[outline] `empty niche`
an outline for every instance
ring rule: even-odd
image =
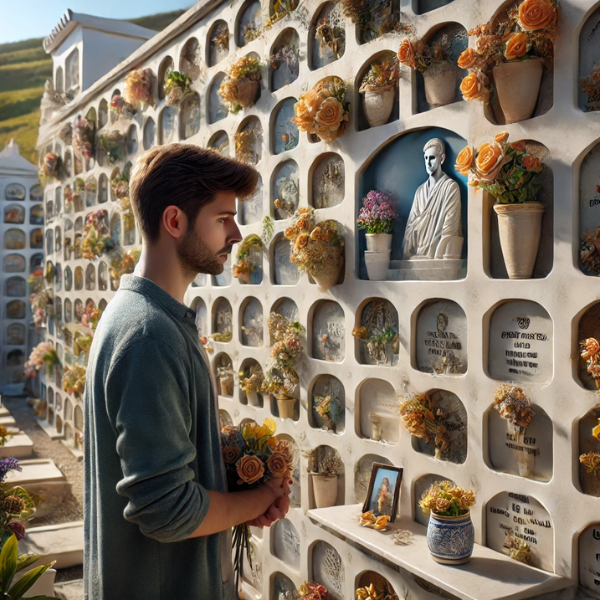
[[[429,68],[424,71],[412,71],[416,81],[417,95],[417,111],[422,112],[463,100],[460,85],[462,80],[468,73],[457,66],[457,61],[460,55],[468,47],[468,37],[467,30],[461,25],[457,23],[446,23],[441,26],[435,27],[425,36],[423,41],[430,47],[437,48],[442,48],[443,60],[436,62]]]
[[[398,314],[396,309],[389,300],[375,298],[367,301],[358,314],[360,315],[357,326],[353,332],[356,342],[356,353],[358,360],[361,364],[388,366],[394,366],[398,364],[399,354],[399,335]]]
[[[365,571],[357,576],[354,588],[357,589],[365,588],[373,585],[376,591],[384,595],[377,597],[386,598],[399,598],[392,585],[385,577],[374,571]]]
[[[242,201],[238,201],[238,213],[241,226],[242,225],[249,225],[261,221],[263,212],[262,201],[263,203],[263,185],[262,178],[259,174],[255,192],[253,194]]]
[[[167,106],[163,108],[160,114],[159,121],[159,144],[163,145],[175,141],[176,127],[176,118],[177,112],[175,108]]]
[[[251,541],[250,541],[247,553],[243,552],[243,574],[242,578],[244,582],[250,586],[255,596],[261,595],[260,594],[259,590],[262,590],[262,565],[256,545]],[[248,553],[250,557],[250,562],[248,559]]]
[[[449,478],[433,474],[426,474],[417,479],[414,484],[414,491],[413,495],[414,501],[414,520],[421,525],[427,526],[429,521],[429,514],[425,514],[419,505],[419,502],[424,494],[425,494],[432,484],[443,481],[448,481]],[[453,483],[455,482],[451,481],[449,482]]]
[[[263,345],[263,312],[262,305],[258,299],[251,297],[245,300],[241,309],[242,316],[241,321],[242,323],[240,335],[242,346],[259,347]]]
[[[276,220],[291,218],[298,207],[299,199],[299,171],[298,164],[293,160],[287,160],[277,166],[274,171],[272,177],[272,185],[271,194],[273,206],[273,213]]]
[[[309,413],[309,419],[310,425],[314,428],[324,429],[333,433],[341,434],[345,429],[345,392],[343,384],[339,379],[331,375],[322,375],[317,378],[312,387],[310,396],[311,400],[311,409]]]
[[[488,501],[485,508],[486,534],[486,545],[496,551],[508,555],[513,558],[529,556],[528,565],[550,572],[554,572],[554,537],[553,522],[551,516],[541,503],[532,496],[527,495],[516,492],[501,492]],[[525,569],[521,570],[516,562],[511,568],[512,579],[516,580],[527,576]]]
[[[208,143],[208,147],[216,150],[225,156],[229,156],[230,152],[229,139],[227,133],[224,131],[219,131],[213,135]]]
[[[363,198],[372,190],[388,190],[397,204],[399,216],[394,222],[390,269],[387,277],[391,280],[431,280],[435,281],[460,279],[466,277],[468,240],[467,231],[467,178],[457,173],[453,168],[458,153],[467,145],[464,139],[450,130],[435,127],[406,132],[382,146],[363,167],[359,183],[357,215]],[[449,197],[444,197],[447,203],[447,220],[452,223],[451,235],[447,234],[449,238],[441,239],[442,232],[440,228],[435,233],[418,226],[428,215],[418,209],[424,202],[425,187],[428,177],[425,166],[423,148],[434,138],[443,142],[444,150],[441,178],[437,185],[445,184],[438,189],[448,192]],[[357,245],[357,269],[363,279],[368,279],[365,263],[366,236],[360,231]],[[414,256],[419,256],[419,260],[407,260]],[[435,258],[436,254],[441,254],[443,258]]]
[[[275,91],[293,82],[298,78],[300,65],[299,62],[299,37],[297,32],[292,28],[288,28],[280,33],[271,49],[269,61],[270,65],[270,85],[271,91]]]
[[[213,285],[219,287],[227,286],[231,285],[232,279],[232,254],[228,254],[226,262],[223,265],[223,272],[218,275],[212,275],[211,280]]]
[[[96,284],[96,279],[95,268],[93,264],[89,264],[86,268],[85,279],[85,286],[86,290],[91,291],[95,290]]]
[[[300,570],[300,538],[298,532],[291,521],[285,518],[276,522],[271,531],[272,551],[276,558],[296,571]]]
[[[9,324],[6,330],[6,341],[7,345],[23,345],[25,342],[25,328],[23,324],[17,323]]]
[[[127,134],[127,150],[128,154],[135,154],[138,148],[137,129],[136,125],[132,124],[129,128]]]
[[[237,45],[241,47],[259,37],[262,32],[262,25],[261,4],[259,0],[247,0],[243,5],[236,20],[236,27],[235,32]]]
[[[313,166],[311,176],[312,184],[310,190],[311,196],[309,200],[310,204],[316,209],[333,207],[338,205],[344,200],[345,190],[345,168],[343,159],[338,155],[334,153],[325,153],[318,158]]]
[[[364,381],[357,390],[358,400],[356,410],[356,420],[357,432],[361,437],[383,443],[398,444],[400,432],[399,401],[396,393],[390,382],[373,378]]]
[[[600,497],[600,441],[596,435],[600,436],[597,429],[600,422],[600,407],[597,406],[588,411],[579,421],[578,425],[579,441],[579,457],[578,466],[580,487],[582,492],[591,496]]]
[[[208,67],[212,67],[222,61],[229,53],[229,44],[230,38],[228,26],[226,22],[222,20],[217,20],[209,31],[207,44],[208,48],[208,54],[207,59]]]
[[[579,40],[579,78],[578,93],[579,105],[582,110],[586,112],[600,110],[600,49],[597,42],[598,28],[598,22],[600,22],[600,5],[595,11],[590,14],[581,30]]]
[[[159,99],[165,99],[165,92],[166,76],[174,70],[174,65],[173,60],[170,56],[166,56],[161,62],[159,66],[158,73],[158,95]]]
[[[329,592],[328,597],[334,600],[343,600],[345,588],[345,569],[340,555],[334,547],[324,541],[317,541],[312,548],[311,557],[311,567],[310,572],[312,572],[311,580],[321,583]]]
[[[280,103],[272,112],[272,149],[274,154],[279,154],[286,151],[294,149],[298,144],[299,140],[299,134],[298,127],[290,120],[295,116],[294,107],[296,100],[293,98],[287,98]]]
[[[353,20],[357,25],[357,36],[360,44],[366,43],[380,36],[393,31],[399,20],[399,0],[375,0],[374,2],[363,5],[366,7],[360,16],[360,24]]]
[[[311,353],[313,358],[333,362],[343,362],[345,354],[345,338],[344,311],[337,302],[328,300],[318,302],[314,309],[312,320],[312,336]]]
[[[595,523],[585,528],[580,534],[578,542],[579,568],[579,584],[586,589],[586,591],[592,592],[593,596],[597,598],[599,595],[598,589],[600,586],[600,523]]]
[[[465,313],[457,303],[449,300],[438,300],[427,304],[420,309],[417,318],[415,338],[413,346],[415,350],[416,368],[420,371],[433,374],[444,375],[456,375],[466,373],[468,367],[466,342],[467,338],[467,322]]]
[[[98,305],[98,309],[103,312],[106,308],[107,304],[107,302],[105,298],[103,298],[99,301]]]
[[[454,0],[413,0],[412,3],[414,12],[418,15],[424,14],[431,11],[449,4]]]
[[[214,361],[215,375],[218,386],[219,395],[227,397],[233,397],[233,392],[234,376],[232,360],[226,353],[221,353],[216,356]]]
[[[260,121],[256,116],[251,116],[244,121],[234,136],[235,148],[235,157],[239,160],[255,165],[262,159],[262,126]]]
[[[143,133],[143,146],[144,150],[150,149],[155,143],[155,131],[156,129],[154,120],[150,116],[146,121],[144,126]]]
[[[272,242],[272,256],[271,263],[272,283],[276,285],[296,285],[300,277],[300,273],[296,265],[293,264],[290,259],[290,241],[285,238],[283,234],[278,234]]]
[[[596,143],[589,151],[581,163],[579,183],[579,228],[580,240],[579,263],[581,270],[587,275],[597,277],[600,273],[600,252],[596,246],[600,241],[600,178],[598,174],[600,170],[600,143]]]
[[[218,91],[226,76],[225,72],[219,72],[214,78],[209,87],[208,102],[208,109],[207,111],[209,124],[214,123],[226,117],[229,111],[222,98],[218,93]]]
[[[227,299],[223,298],[218,298],[213,305],[213,317],[212,338],[217,342],[222,342],[226,343],[231,341],[232,337],[233,322],[231,305]]]
[[[301,504],[301,492],[300,459],[300,451],[297,443],[289,434],[279,434],[277,439],[288,441],[292,450],[292,455],[297,458],[291,477],[294,481],[294,482],[290,489],[290,506],[293,508],[300,508]]]
[[[381,70],[383,63],[389,62],[399,69],[394,53],[388,50],[380,52],[369,58],[367,62],[359,69],[355,82],[355,105],[357,109],[356,122],[358,131],[399,120],[399,99],[397,83],[384,92],[380,90],[374,92],[368,89],[363,89],[363,83],[372,68]]]
[[[3,269],[5,273],[12,273],[25,272],[26,268],[26,260],[22,255],[18,254],[8,254],[4,259],[4,264]]]
[[[493,310],[490,320],[487,354],[487,370],[490,377],[497,380],[510,382],[547,383],[551,381],[553,374],[553,324],[549,314],[542,306],[534,302],[522,300],[508,300]]]
[[[263,396],[260,392],[262,382],[264,378],[264,373],[260,364],[254,359],[248,358],[243,361],[238,373],[240,391],[239,395],[239,399],[242,404],[263,408],[264,404]]]
[[[192,304],[192,308],[196,314],[195,321],[198,334],[200,338],[208,337],[209,331],[208,314],[206,304],[203,299],[198,297],[193,300]]]
[[[272,582],[273,596],[273,600],[289,600],[290,598],[294,598],[298,596],[298,592],[296,586],[289,577],[277,571],[273,576]]]
[[[188,139],[197,133],[200,128],[200,96],[196,93],[186,95],[181,104],[179,121],[180,125],[180,139]]]
[[[519,263],[523,261],[522,256],[527,252],[531,253],[530,261],[535,260],[531,278],[546,278],[553,268],[554,246],[554,179],[551,165],[552,159],[549,150],[542,144],[529,139],[514,143],[525,143],[525,151],[539,158],[544,165],[544,169],[535,181],[541,186],[535,200],[543,205],[543,214],[540,213],[541,227],[538,247],[524,245],[520,235],[535,236],[535,225],[533,224],[526,229],[527,233],[517,234],[516,244],[502,243],[499,219],[505,220],[505,228],[517,218],[508,213],[503,216],[497,215],[494,209],[494,198],[486,192],[481,192],[483,196],[483,214],[488,216],[488,220],[484,219],[483,243],[484,261],[484,268],[489,276],[500,279],[517,279],[526,278]],[[503,234],[510,238],[512,229]],[[517,264],[515,257],[522,257]]]
[[[342,14],[341,3],[327,2],[321,6],[311,24],[308,36],[309,51],[308,49],[309,63],[311,70],[318,69],[337,60],[343,56],[345,51],[345,19]]]
[[[179,72],[188,76],[194,81],[200,76],[200,70],[201,58],[199,42],[196,38],[190,38],[185,44],[181,52],[179,62]]]

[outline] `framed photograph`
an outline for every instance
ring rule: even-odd
[[[363,512],[367,512],[373,510],[376,516],[386,515],[390,517],[390,522],[394,522],[396,515],[400,489],[403,472],[403,468],[396,467],[385,464],[375,463],[373,465],[367,496],[363,508]]]

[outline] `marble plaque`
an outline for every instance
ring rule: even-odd
[[[552,379],[553,363],[552,357],[553,347],[553,326],[552,321],[546,310],[537,303],[528,301],[508,301],[497,308],[491,316],[488,357],[488,368],[490,377],[497,380],[510,382],[547,383]]]
[[[258,299],[254,298],[249,298],[243,310],[241,333],[241,341],[244,346],[258,347],[263,345],[263,312],[262,305]]]
[[[274,285],[294,285],[299,282],[300,273],[297,267],[290,261],[290,241],[280,235],[275,241],[274,256]]]
[[[361,436],[367,439],[374,439],[379,436],[373,432],[377,429],[373,426],[378,419],[380,423],[380,439],[376,440],[386,443],[395,444],[399,441],[400,429],[399,400],[393,387],[389,382],[379,379],[367,379],[360,388],[360,416],[359,420]]]
[[[343,159],[337,154],[330,153],[321,158],[315,167],[312,176],[312,204],[316,209],[334,207],[343,201],[345,193],[345,169]]]
[[[293,524],[287,519],[278,520],[273,529],[273,551],[276,557],[298,572],[300,568],[300,539],[297,531]]]
[[[339,553],[329,543],[322,541],[318,541],[313,548],[312,557],[312,568],[313,580],[318,582],[325,586],[329,593],[327,597],[336,600],[343,600],[345,589],[345,570]]]
[[[242,225],[248,225],[257,222],[261,220],[263,211],[262,207],[263,197],[263,188],[262,177],[259,175],[256,191],[252,195],[243,201],[238,203],[238,207],[240,223]]]
[[[340,305],[336,302],[332,301],[322,301],[314,311],[313,318],[312,353],[313,358],[333,362],[343,362],[345,353],[345,335],[344,312]]]
[[[579,581],[580,585],[592,592],[595,597],[600,598],[600,523],[596,523],[586,528],[579,536]]]
[[[177,114],[175,109],[171,107],[165,107],[161,113],[160,118],[160,135],[159,142],[164,145],[175,141],[176,124],[176,116]]]
[[[467,350],[466,346],[467,334],[467,322],[465,313],[457,303],[450,301],[438,301],[424,306],[419,313],[417,320],[416,337],[415,343],[417,368],[423,372],[442,375],[454,375],[467,373]]]
[[[587,454],[591,452],[600,453],[600,442],[593,435],[592,431],[600,422],[600,407],[595,407],[588,411],[578,424],[579,440],[579,455]],[[589,468],[578,461],[579,478],[581,489],[585,494],[600,497],[600,470],[589,472]]]
[[[10,278],[6,280],[5,288],[5,292],[8,297],[22,297],[26,295],[26,282],[24,278],[17,276]]]

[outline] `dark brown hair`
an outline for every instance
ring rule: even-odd
[[[130,200],[142,234],[146,241],[154,242],[158,239],[161,219],[165,209],[173,204],[178,207],[186,214],[189,223],[194,223],[198,213],[203,206],[212,201],[216,192],[234,191],[240,200],[252,195],[256,188],[259,174],[253,167],[222,155],[217,151],[187,144],[174,143],[163,146],[158,146],[148,151],[139,158],[133,170],[130,181]]]

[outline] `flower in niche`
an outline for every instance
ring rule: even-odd
[[[470,169],[473,163],[474,154],[471,146],[467,146],[459,153],[456,160],[455,169],[463,175],[468,175]]]
[[[489,84],[489,80],[485,74],[479,71],[473,71],[462,80],[460,87],[464,99],[469,101],[476,100],[488,101],[490,93],[488,86]]]
[[[467,69],[471,68],[474,64],[478,56],[474,48],[469,47],[461,53],[459,57],[457,62],[458,66],[462,69]]]
[[[309,240],[309,235],[307,234],[300,234],[296,240],[295,246],[297,249],[301,249],[305,247],[307,244]]]
[[[401,43],[398,52],[398,58],[399,62],[405,66],[410,67],[414,67],[416,55],[414,46],[409,39],[405,38]]]
[[[480,145],[475,163],[475,169],[481,181],[491,181],[495,179],[503,165],[504,157],[502,146],[495,142],[487,142]]]
[[[542,29],[548,29],[553,26],[556,16],[556,6],[549,0],[524,0],[519,7],[518,14],[518,22],[522,29],[526,31],[534,31]]]
[[[527,53],[529,42],[529,36],[525,33],[511,33],[506,43],[505,56],[507,61],[513,60],[517,58],[522,58]]]

